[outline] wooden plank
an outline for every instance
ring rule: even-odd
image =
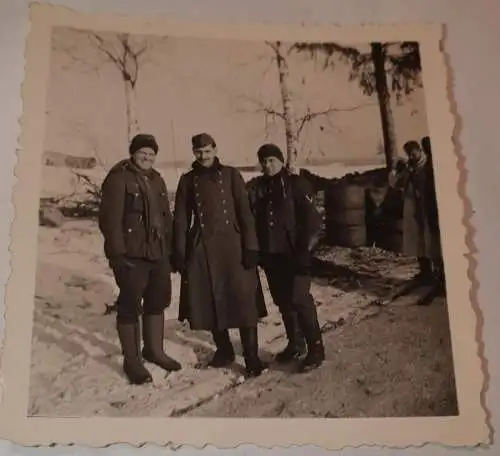
[[[391,304],[395,300],[410,293],[419,286],[419,281],[415,279],[411,279],[399,286],[394,288],[392,292],[384,298],[380,299],[379,305],[385,306]]]
[[[390,305],[399,306],[405,306],[422,305],[421,303],[427,302],[432,300],[435,295],[435,285],[423,284],[413,289],[408,293],[400,296],[392,301]]]

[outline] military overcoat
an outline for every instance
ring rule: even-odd
[[[434,174],[431,160],[427,159],[424,165],[410,170],[406,169],[401,172],[406,172],[407,176],[401,189],[403,193],[402,230],[403,237],[402,252],[407,255],[417,257],[424,257],[435,259],[441,257],[440,235]]]
[[[174,249],[177,262],[183,265],[179,312],[179,320],[188,320],[191,328],[197,330],[224,329],[255,326],[259,319],[267,315],[263,294],[257,268],[245,269],[243,265],[243,253],[245,249],[257,251],[258,245],[254,219],[250,209],[248,196],[243,178],[237,169],[223,165],[217,160],[212,168],[203,168],[195,163],[190,171],[181,176],[176,193],[174,215]]]

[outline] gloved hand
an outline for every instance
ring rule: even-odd
[[[311,268],[311,256],[309,252],[305,251],[303,252],[298,252],[295,256],[295,272],[299,275],[309,275]]]
[[[245,269],[249,270],[257,267],[259,262],[259,252],[257,251],[245,249],[243,252],[243,265]]]

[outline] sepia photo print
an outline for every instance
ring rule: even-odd
[[[435,108],[433,93],[445,93],[444,86],[431,90],[433,66],[426,66],[425,49],[415,34],[346,35],[275,33],[254,36],[193,33],[133,27],[92,27],[90,19],[55,22],[44,34],[48,51],[43,94],[35,94],[44,110],[39,155],[30,159],[40,175],[30,190],[39,217],[33,237],[33,283],[30,334],[26,403],[28,419],[109,418],[276,418],[285,423],[289,418],[336,422],[343,418],[384,419],[415,418],[459,420],[464,411],[459,393],[461,362],[455,341],[454,312],[473,312],[465,294],[449,294],[459,281],[468,290],[466,268],[446,256],[466,247],[460,227],[455,237],[448,229],[463,216],[456,190],[458,178],[446,173],[458,173],[447,136],[439,141],[440,125],[431,128],[432,111],[449,113],[449,108]],[[462,333],[471,349],[460,352],[474,361],[475,342],[469,329]]]

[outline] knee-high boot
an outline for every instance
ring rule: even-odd
[[[143,356],[145,360],[157,365],[167,371],[176,371],[180,370],[182,366],[175,360],[167,355],[164,351],[164,314],[143,315],[143,337],[144,343]]]
[[[212,335],[214,342],[216,346],[216,351],[212,359],[209,363],[210,367],[218,368],[227,367],[235,361],[235,355],[233,346],[230,339],[228,330],[218,330],[214,329],[216,330],[212,330]]]
[[[123,369],[131,384],[137,384],[152,383],[152,377],[150,373],[146,368],[143,363],[140,350],[140,330],[138,322],[132,323],[123,323],[117,322],[117,330],[123,354]]]
[[[243,349],[243,354],[245,362],[247,374],[251,377],[256,377],[261,375],[266,366],[259,357],[258,348],[258,331],[256,326],[254,327],[239,328],[241,341]]]
[[[307,308],[307,312],[301,312],[298,317],[299,319],[299,323],[306,339],[308,352],[306,356],[299,365],[299,372],[307,372],[320,366],[325,359],[325,352],[323,343],[321,330],[318,319],[316,308],[311,299],[311,304]]]
[[[276,361],[282,363],[289,362],[304,356],[307,352],[306,342],[299,325],[297,313],[294,311],[282,312],[282,318],[288,340],[288,343],[284,350],[276,355]]]

